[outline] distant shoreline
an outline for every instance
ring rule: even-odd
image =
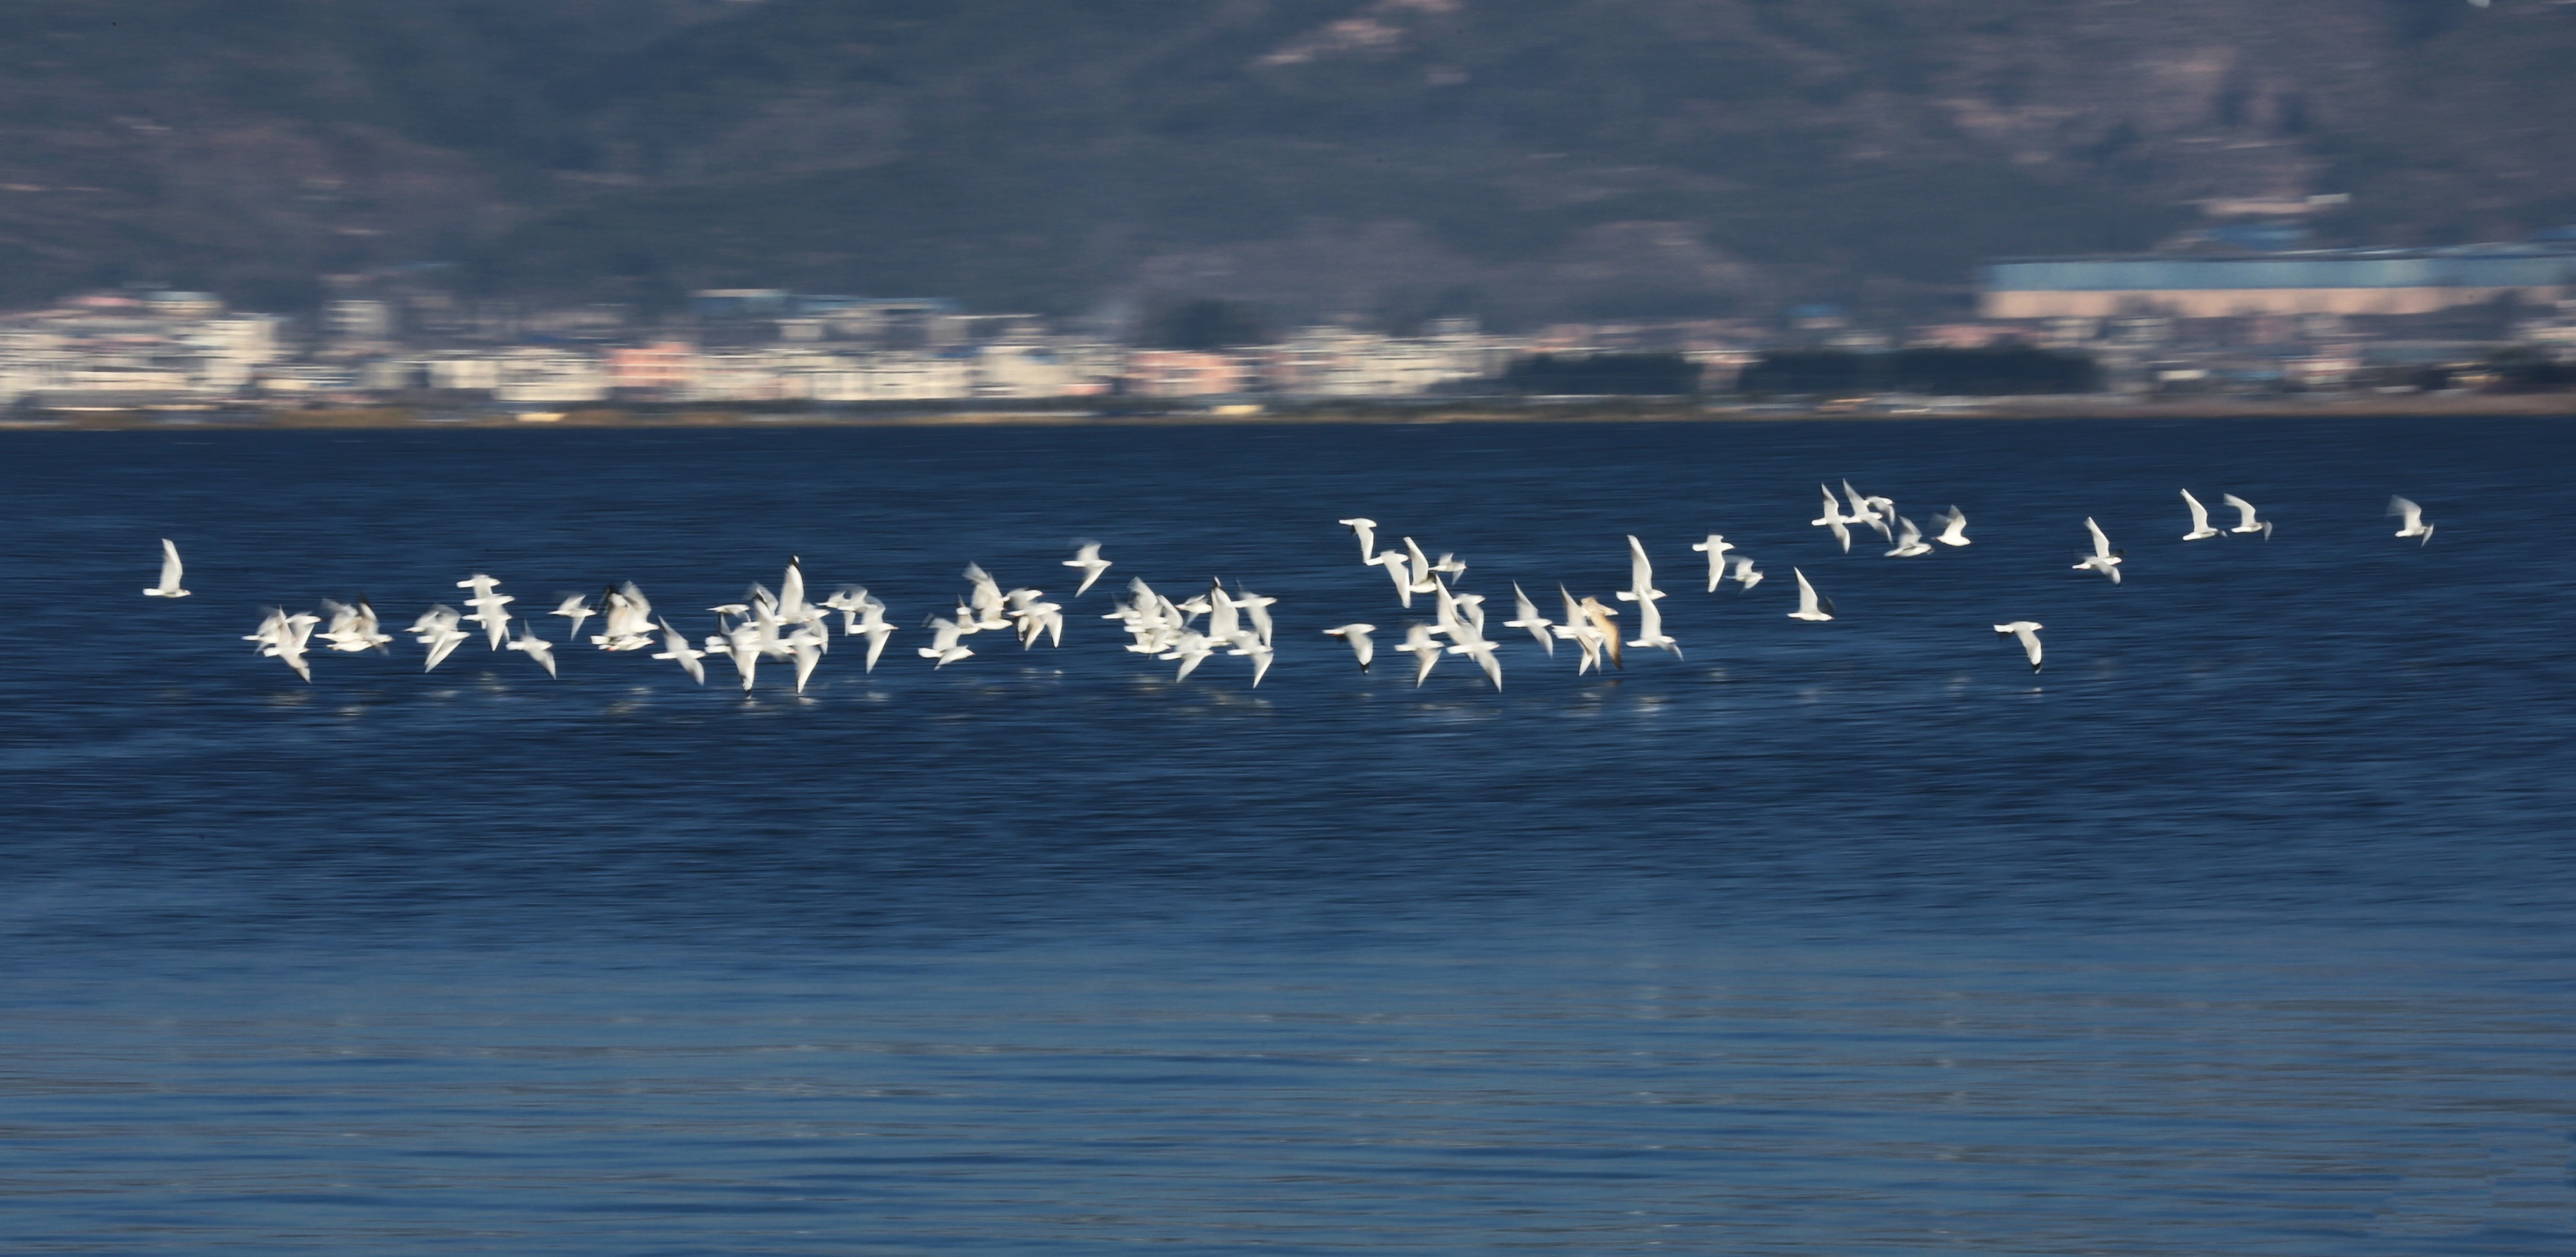
[[[407,405],[262,411],[186,410],[55,411],[0,417],[0,429],[26,431],[377,430],[622,428],[626,429],[1229,426],[1666,422],[1894,421],[1928,419],[2065,419],[2576,418],[2576,393],[2553,394],[2336,396],[2265,399],[2226,398],[2137,401],[2071,398],[1999,398],[1968,405],[1915,406],[1880,402],[1805,405],[1593,399],[1504,404],[1494,402],[1299,404],[1250,412],[1197,409],[1140,410],[1010,409],[922,412],[696,407],[441,410]]]

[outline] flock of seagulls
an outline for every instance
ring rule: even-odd
[[[709,607],[716,631],[695,639],[674,626],[632,581],[608,585],[595,595],[567,594],[547,616],[570,622],[560,640],[544,636],[536,618],[516,614],[499,578],[477,572],[456,583],[464,610],[433,604],[405,629],[424,653],[424,672],[434,669],[479,635],[490,652],[515,652],[557,677],[556,647],[583,639],[605,653],[648,653],[705,684],[710,657],[731,664],[747,693],[764,661],[789,667],[799,695],[836,643],[859,637],[863,671],[874,672],[895,632],[887,605],[861,586],[846,585],[819,599],[810,597],[801,560],[790,559],[776,591],[754,582],[741,600]],[[1185,679],[1213,656],[1247,659],[1256,688],[1275,660],[1273,598],[1216,578],[1177,601],[1135,577],[1101,618],[1119,622],[1130,639],[1125,650],[1178,665],[1174,680]],[[1489,637],[1485,595],[1455,587],[1469,566],[1451,552],[1433,559],[1414,537],[1380,549],[1375,520],[1353,516],[1337,521],[1356,536],[1361,565],[1383,569],[1403,610],[1426,597],[1430,619],[1408,622],[1398,652],[1411,655],[1418,688],[1448,656],[1464,656],[1498,691],[1503,685],[1502,643]],[[1495,627],[1525,631],[1552,658],[1561,642],[1577,649],[1577,675],[1624,666],[1627,649],[1684,653],[1665,627],[1652,559],[1640,538],[1629,535],[1629,583],[1607,602],[1557,586],[1561,618],[1550,619],[1517,581],[1512,583],[1513,615]],[[928,641],[913,652],[937,670],[977,655],[968,638],[1006,632],[1022,651],[1061,647],[1069,609],[1033,587],[1008,587],[978,564],[969,563],[952,611],[925,617]],[[313,653],[385,653],[397,640],[366,601],[320,601],[318,613],[271,608],[246,640],[309,682]],[[1939,530],[1928,536],[1887,497],[1863,494],[1844,481],[1841,496],[1820,485],[1824,512],[1815,520],[1848,554],[1858,527],[1889,543],[1887,558],[1918,558],[1970,544],[1965,513],[1955,506],[1932,516]],[[2272,538],[2275,525],[2242,497],[2222,493],[2219,501],[2239,514],[2235,525],[2220,530],[2200,498],[2180,492],[2191,521],[2185,543],[2239,534]],[[1753,558],[1719,533],[1690,547],[1706,557],[1708,594],[1730,579],[1745,593],[1766,579]],[[2072,566],[2120,582],[2124,557],[2093,518],[2085,518],[2092,549]],[[1835,605],[1795,566],[1798,602],[1787,618],[1819,624],[1835,619]],[[1083,597],[1114,564],[1087,540],[1062,565],[1081,574],[1069,601]],[[1351,622],[1321,631],[1344,642],[1364,673],[1376,660],[1375,623]],[[164,538],[159,579],[145,597],[188,598],[179,550]],[[1998,635],[2015,639],[2035,674],[2042,667],[2041,623],[2018,619],[1993,626]],[[2394,496],[2388,512],[2402,521],[2396,537],[2427,543],[2435,528],[2414,501]],[[1634,606],[1634,632],[1621,632],[1621,603]]]

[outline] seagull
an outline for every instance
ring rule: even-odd
[[[1496,690],[1502,689],[1502,673],[1499,661],[1495,653],[1496,643],[1477,635],[1447,647],[1449,653],[1463,653],[1479,664]]]
[[[1739,553],[1734,560],[1733,578],[1739,583],[1740,590],[1747,591],[1759,584],[1765,578],[1765,574],[1756,569],[1753,558]]]
[[[1323,630],[1324,634],[1343,638],[1351,647],[1355,653],[1360,670],[1364,673],[1368,672],[1374,655],[1374,649],[1370,634],[1375,631],[1376,626],[1364,623],[1352,623],[1335,628]]]
[[[777,611],[779,619],[789,622],[801,622],[808,610],[804,597],[805,584],[800,557],[792,556],[783,576]]]
[[[1373,557],[1376,521],[1363,517],[1355,517],[1338,520],[1338,524],[1352,528],[1356,534],[1363,564],[1377,562]]]
[[[1631,587],[1616,594],[1620,601],[1650,601],[1667,597],[1666,592],[1652,587],[1653,574],[1651,562],[1637,537],[1631,534],[1627,538],[1631,554]]]
[[[1410,570],[1409,581],[1412,593],[1426,593],[1433,591],[1435,581],[1432,564],[1413,538],[1407,536],[1404,540]]]
[[[1213,645],[1207,635],[1194,631],[1183,631],[1169,651],[1156,657],[1166,661],[1179,661],[1181,666],[1175,676],[1175,681],[1184,680],[1213,652]]]
[[[506,643],[507,649],[524,653],[541,665],[552,678],[558,676],[556,662],[553,656],[551,644],[535,634],[532,622],[523,619],[519,623],[520,634]]]
[[[2207,508],[2187,490],[2181,490],[2181,496],[2189,509],[2192,519],[2192,529],[2181,538],[2186,541],[2194,541],[2223,536],[2219,530],[2211,526]]]
[[[1714,592],[1725,577],[1727,565],[1725,557],[1726,552],[1736,548],[1719,534],[1711,533],[1704,542],[1693,544],[1691,549],[1708,554],[1709,570],[1707,592]]]
[[[1077,543],[1078,549],[1075,558],[1063,561],[1064,566],[1082,569],[1084,574],[1074,596],[1080,597],[1113,563],[1100,557],[1101,543],[1085,541]]]
[[[972,649],[963,646],[959,639],[965,631],[961,622],[965,617],[961,616],[955,619],[933,617],[928,624],[934,631],[933,644],[916,649],[919,656],[935,660],[934,670],[973,655]]]
[[[1616,610],[1587,595],[1580,602],[1580,610],[1598,640],[1598,646],[1612,666],[1624,670],[1624,658],[1621,639],[1611,620],[1619,614]]]
[[[410,630],[427,652],[424,672],[434,670],[459,644],[470,636],[457,627],[460,621],[457,612],[443,605],[434,605],[416,619]]]
[[[1443,646],[1433,640],[1429,626],[1416,622],[1408,626],[1405,643],[1396,649],[1413,654],[1417,657],[1416,687],[1420,687],[1431,673],[1444,650]]]
[[[1462,577],[1468,568],[1465,562],[1456,558],[1453,554],[1444,552],[1431,569],[1435,572],[1445,574],[1453,578]]]
[[[381,648],[393,639],[381,631],[374,610],[361,597],[353,607],[326,600],[322,604],[322,610],[330,616],[329,627],[317,635],[335,651],[354,653]]]
[[[2273,530],[2273,521],[2257,519],[2254,505],[2233,494],[2222,494],[2222,503],[2237,510],[2241,516],[2238,524],[2227,531],[2234,533],[2259,533],[2269,540]]]
[[[473,611],[462,619],[484,626],[490,650],[502,649],[510,616],[504,608],[515,598],[497,592],[498,579],[478,573],[458,583],[456,587],[470,589],[475,593],[465,604]]]
[[[1503,623],[1505,627],[1524,628],[1552,655],[1556,638],[1551,631],[1551,622],[1541,615],[1536,606],[1514,581],[1515,617]]]
[[[568,642],[578,636],[582,623],[597,613],[589,604],[585,595],[573,594],[566,596],[562,602],[551,614],[569,618],[572,622]]]
[[[1846,522],[1867,523],[1886,540],[1893,540],[1888,524],[1893,505],[1892,500],[1876,496],[1866,496],[1857,492],[1846,478],[1843,482],[1843,489],[1852,506],[1852,511]]]
[[[1659,605],[1655,599],[1642,597],[1639,601],[1639,637],[1626,643],[1632,647],[1664,649],[1681,659],[1682,653],[1676,640],[1663,632]]]
[[[885,605],[862,592],[861,620],[854,631],[869,638],[864,671],[872,673],[885,647],[887,638],[896,630],[884,621]]]
[[[2118,566],[2122,561],[2122,552],[2112,549],[2106,535],[2090,516],[2084,520],[2094,542],[2094,553],[2073,565],[2073,570],[2095,570],[2109,577],[2115,585],[2122,581]]]
[[[1789,617],[1812,622],[1824,622],[1834,618],[1832,602],[1820,596],[1800,570],[1792,567],[1800,588],[1800,605],[1798,610],[1788,613]]]
[[[1560,594],[1564,610],[1565,622],[1550,629],[1553,636],[1575,641],[1582,652],[1582,659],[1578,666],[1578,677],[1600,666],[1602,638],[1585,608],[1560,584]]]
[[[657,621],[662,631],[664,650],[653,654],[651,658],[677,660],[694,681],[702,685],[705,681],[705,669],[700,661],[705,653],[691,646],[683,635],[664,621]]]
[[[1388,549],[1380,553],[1373,563],[1384,568],[1393,582],[1403,606],[1409,610],[1414,587],[1407,570],[1407,558],[1403,551]]]
[[[183,570],[182,562],[174,543],[166,538],[161,540],[163,555],[158,584],[142,591],[143,596],[171,598],[180,598],[190,596],[192,592],[180,586]]]
[[[1823,514],[1811,522],[1811,526],[1827,527],[1840,544],[1845,554],[1849,552],[1851,539],[1846,523],[1858,521],[1847,519],[1842,513],[1841,504],[1835,497],[1830,488],[1820,485],[1823,502]]]
[[[787,638],[785,644],[793,656],[795,672],[795,692],[801,695],[822,654],[828,649],[828,633],[808,622]]]
[[[1900,516],[1896,520],[1898,527],[1895,547],[1884,553],[1886,557],[1920,557],[1933,553],[1931,546],[1924,541],[1920,529],[1911,521]]]
[[[2007,635],[2017,637],[2027,656],[2033,673],[2037,673],[2041,669],[2042,647],[2037,634],[2044,627],[2039,623],[2023,620],[1993,626],[1997,635]]]
[[[1973,542],[1964,534],[1967,523],[1965,514],[1954,504],[1946,515],[1935,515],[1934,519],[1945,521],[1943,531],[1932,539],[1941,544],[1956,547],[1968,546]]]
[[[2428,542],[2434,530],[2434,525],[2423,520],[2421,507],[2416,503],[2402,496],[2391,496],[2388,511],[2390,515],[2402,516],[2402,528],[2393,535],[2400,538],[2419,537],[2419,546]]]

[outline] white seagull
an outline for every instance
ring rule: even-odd
[[[2112,549],[2107,537],[2092,517],[2086,517],[2085,524],[2094,542],[2094,553],[2072,565],[2072,570],[2095,570],[2111,579],[2115,585],[2122,581],[2118,566],[2122,561],[2122,552]]]
[[[1787,614],[1790,617],[1812,622],[1824,622],[1834,618],[1832,602],[1820,596],[1800,569],[1792,568],[1800,588],[1800,609]]]
[[[586,596],[579,594],[566,595],[562,603],[550,614],[569,618],[572,622],[567,641],[577,639],[583,621],[598,613],[588,604]]]
[[[556,662],[553,656],[551,644],[535,634],[532,622],[524,619],[519,622],[519,635],[506,643],[507,649],[524,653],[543,667],[552,678],[558,676]]]
[[[2227,531],[2238,534],[2259,533],[2269,540],[2273,530],[2273,521],[2257,519],[2257,510],[2253,504],[2233,494],[2222,494],[2222,503],[2237,510],[2240,516],[2238,524]]]
[[[2435,526],[2422,518],[2422,508],[2416,503],[2402,496],[2392,496],[2388,510],[2389,515],[2402,516],[2402,528],[2393,535],[2399,538],[2420,537],[2419,546],[2428,542]]]
[[[497,592],[498,579],[478,573],[457,583],[457,587],[471,589],[475,594],[465,602],[472,610],[463,620],[482,625],[486,631],[489,649],[500,650],[506,638],[508,621],[512,618],[505,608],[515,598]]]
[[[2192,529],[2181,538],[2186,541],[2195,541],[2223,536],[2219,530],[2211,526],[2207,508],[2186,489],[2181,491],[2181,496],[2189,509],[2192,519]]]
[[[1738,583],[1741,591],[1748,591],[1759,584],[1766,575],[1757,569],[1752,558],[1739,553],[1735,558],[1732,576]]]
[[[443,605],[433,605],[416,619],[410,630],[427,650],[424,672],[433,670],[462,642],[469,639],[469,635],[457,627],[460,621],[457,612]]]
[[[143,596],[173,598],[189,597],[193,592],[181,587],[183,568],[180,556],[173,542],[166,538],[161,540],[163,555],[158,584],[142,591]]]
[[[1442,645],[1432,640],[1430,627],[1418,622],[1408,625],[1406,640],[1398,650],[1414,654],[1417,659],[1416,687],[1420,687],[1429,676],[1445,649]]]
[[[1514,581],[1515,605],[1515,617],[1503,623],[1505,627],[1522,628],[1531,633],[1552,657],[1556,638],[1551,631],[1553,625],[1539,611],[1518,585]]]
[[[1711,533],[1704,542],[1693,544],[1691,548],[1707,554],[1709,565],[1707,592],[1714,592],[1725,577],[1727,566],[1725,556],[1728,551],[1736,548],[1719,534]]]
[[[1851,539],[1847,524],[1856,521],[1843,516],[1841,503],[1836,499],[1830,488],[1820,485],[1823,504],[1823,514],[1810,522],[1812,526],[1827,527],[1840,544],[1844,554],[1849,552]]]
[[[701,662],[704,652],[692,647],[684,636],[665,621],[657,621],[662,632],[663,651],[652,654],[651,658],[676,660],[696,683],[703,685],[705,681],[705,669]]]
[[[1895,519],[1898,529],[1894,547],[1885,553],[1885,557],[1920,557],[1933,553],[1929,544],[1924,541],[1921,531],[1912,521],[1900,516]]]
[[[1085,541],[1079,542],[1076,557],[1062,562],[1064,566],[1081,569],[1084,575],[1076,591],[1075,597],[1086,591],[1113,563],[1100,557],[1101,543]]]
[[[2022,620],[1993,626],[1996,634],[2017,637],[2025,652],[2033,673],[2040,671],[2042,656],[2042,647],[2037,634],[2044,627],[2036,622]]]
[[[1377,627],[1366,623],[1352,623],[1335,628],[1323,630],[1324,634],[1343,638],[1354,651],[1360,670],[1367,673],[1373,660],[1374,648],[1370,635]]]
[[[1376,521],[1363,517],[1339,519],[1338,524],[1352,528],[1356,534],[1363,564],[1377,562],[1373,557]]]
[[[1944,521],[1943,530],[1932,539],[1941,544],[1956,547],[1964,547],[1973,543],[1965,534],[1967,521],[1963,511],[1953,504],[1946,515],[1937,515],[1932,518]]]

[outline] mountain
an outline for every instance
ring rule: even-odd
[[[21,302],[123,281],[202,287],[275,309],[312,301],[319,276],[442,260],[477,293],[666,306],[695,286],[960,296],[976,307],[1115,317],[1156,302],[1215,296],[1261,303],[1288,319],[1348,314],[1393,325],[1463,313],[1510,325],[1573,317],[1760,314],[1801,299],[1918,315],[1963,309],[1975,260],[1991,255],[2146,248],[2207,221],[2208,206],[2349,194],[2308,216],[2321,241],[2402,244],[2509,238],[2576,219],[2576,153],[2561,121],[2576,112],[2576,6],[2542,0],[2269,0],[949,0],[0,0],[0,299]]]

